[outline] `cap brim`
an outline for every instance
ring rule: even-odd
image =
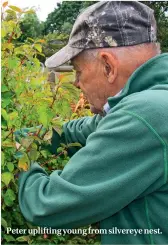
[[[45,61],[45,66],[49,68],[55,68],[67,62],[73,58],[81,52],[83,51],[83,49],[71,47],[68,45],[66,45],[66,46],[50,57]]]

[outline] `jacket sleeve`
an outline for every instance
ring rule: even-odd
[[[60,143],[65,143],[65,144],[78,142],[79,143],[83,146],[85,146],[86,142],[88,136],[96,130],[98,124],[102,118],[103,117],[99,115],[95,115],[92,117],[84,117],[80,119],[72,120],[68,122],[63,125],[63,132],[61,135],[61,137],[53,128],[53,133],[52,135],[50,151],[54,154],[56,151],[56,150],[60,145]],[[81,148],[78,147],[71,147],[68,151],[69,155],[71,156],[75,153]]]
[[[129,114],[121,110],[109,114],[101,120],[96,130],[87,137],[87,135],[83,136],[83,142],[86,137],[86,145],[73,156],[62,171],[58,170],[54,171],[49,175],[36,163],[32,165],[29,171],[21,173],[19,179],[19,203],[21,211],[26,219],[36,225],[63,229],[64,228],[72,228],[79,227],[100,221],[115,214],[136,199],[153,191],[163,185],[164,179],[164,157],[162,145],[158,138],[154,135],[151,129],[144,122]],[[74,140],[78,139],[74,135]]]

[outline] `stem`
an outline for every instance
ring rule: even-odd
[[[56,159],[60,156],[64,154],[65,153],[61,152],[59,154],[55,156],[55,155],[51,158],[54,159],[52,158]],[[51,159],[47,161],[42,164],[41,167],[42,167],[47,164],[48,164]]]
[[[47,131],[41,136],[41,139],[44,139],[44,136],[50,131],[48,130],[49,131],[45,130]]]
[[[21,149],[22,145],[21,144],[17,150],[16,148],[16,152],[17,152]]]
[[[11,43],[13,37],[15,33],[15,32],[14,30],[11,34],[11,36],[9,38],[8,43]],[[16,28],[17,28],[18,23],[19,25],[19,19],[16,23]],[[15,30],[16,30],[16,29],[15,29]]]
[[[60,82],[59,82],[56,89],[55,95],[54,95],[52,103],[50,107],[52,109],[53,106],[55,101],[56,101],[57,93],[60,86]]]
[[[15,33],[14,31],[13,31],[10,36],[8,42],[9,43],[11,43],[13,36]]]
[[[42,124],[39,130],[36,135],[37,136],[39,136],[40,133],[43,127],[43,126]]]
[[[25,55],[20,62],[19,67],[24,64],[24,63],[27,58]]]
[[[13,137],[13,129],[11,129],[10,133],[5,137],[4,142],[12,133],[12,139]]]

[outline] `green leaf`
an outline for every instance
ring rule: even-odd
[[[34,44],[34,48],[41,53],[42,51],[42,46],[39,44]]]
[[[38,158],[40,153],[35,149],[31,149],[29,153],[29,157],[32,161],[36,161]]]
[[[4,234],[4,238],[7,242],[11,242],[16,240],[15,239],[12,235],[7,234]]]
[[[4,158],[4,153],[5,152],[1,151],[1,163],[3,167],[4,165],[4,160],[5,156]]]
[[[8,87],[6,85],[2,85],[1,88],[1,92],[5,92],[9,91]]]
[[[37,112],[39,116],[38,121],[39,119],[39,124],[40,122],[43,126],[44,124],[44,127],[47,127],[49,122],[48,120],[47,109],[44,107],[41,106],[37,108]]]
[[[15,153],[14,156],[16,159],[19,159],[23,157],[24,156],[24,152],[19,151]]]
[[[62,143],[60,143],[61,147],[67,148],[66,147],[68,146],[66,144]]]
[[[33,143],[32,142],[31,147],[32,149],[36,149],[36,151],[38,147],[37,144]]]
[[[7,113],[5,109],[2,108],[1,110],[1,114],[3,118],[4,118],[7,122],[9,118]]]
[[[57,153],[60,153],[64,151],[64,148],[62,147],[58,147],[57,149]]]
[[[22,227],[25,223],[24,219],[20,212],[15,212],[13,216],[15,220],[18,225],[22,225]]]
[[[13,69],[17,67],[18,63],[18,59],[16,58],[11,58],[9,59],[8,60],[8,67],[9,69]]]
[[[46,158],[50,155],[52,154],[47,150],[41,150],[40,152],[44,158]]]
[[[75,143],[70,143],[66,146],[69,147],[81,147],[83,146],[79,143],[77,142]]]
[[[14,201],[16,198],[16,196],[13,190],[12,189],[8,189],[4,195],[4,201],[7,206],[12,206]]]
[[[1,225],[6,229],[8,225],[7,224],[6,220],[5,219],[1,217]]]
[[[14,168],[14,164],[12,163],[7,163],[7,167],[10,172],[13,172]]]
[[[16,241],[20,242],[24,242],[29,240],[30,239],[29,236],[19,236],[21,237],[17,237],[16,240]]]
[[[17,6],[9,5],[8,7],[13,10],[17,12],[22,13],[22,9],[18,8]]]
[[[28,37],[27,40],[29,40],[34,43],[35,40],[31,38]]]
[[[1,177],[2,175],[2,180],[5,184],[7,187],[12,179],[13,181],[13,174],[9,172],[5,172],[3,173],[2,173]]]
[[[2,108],[6,108],[11,102],[11,99],[9,98],[2,98]]]

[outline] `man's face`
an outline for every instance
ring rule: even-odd
[[[79,55],[73,59],[72,63],[76,72],[76,80],[74,85],[81,89],[90,104],[91,110],[94,113],[100,113],[102,110],[104,105],[107,101],[108,96],[109,92],[109,85],[103,71],[103,66],[98,58],[91,58],[90,60],[85,58],[82,58],[82,55]]]

